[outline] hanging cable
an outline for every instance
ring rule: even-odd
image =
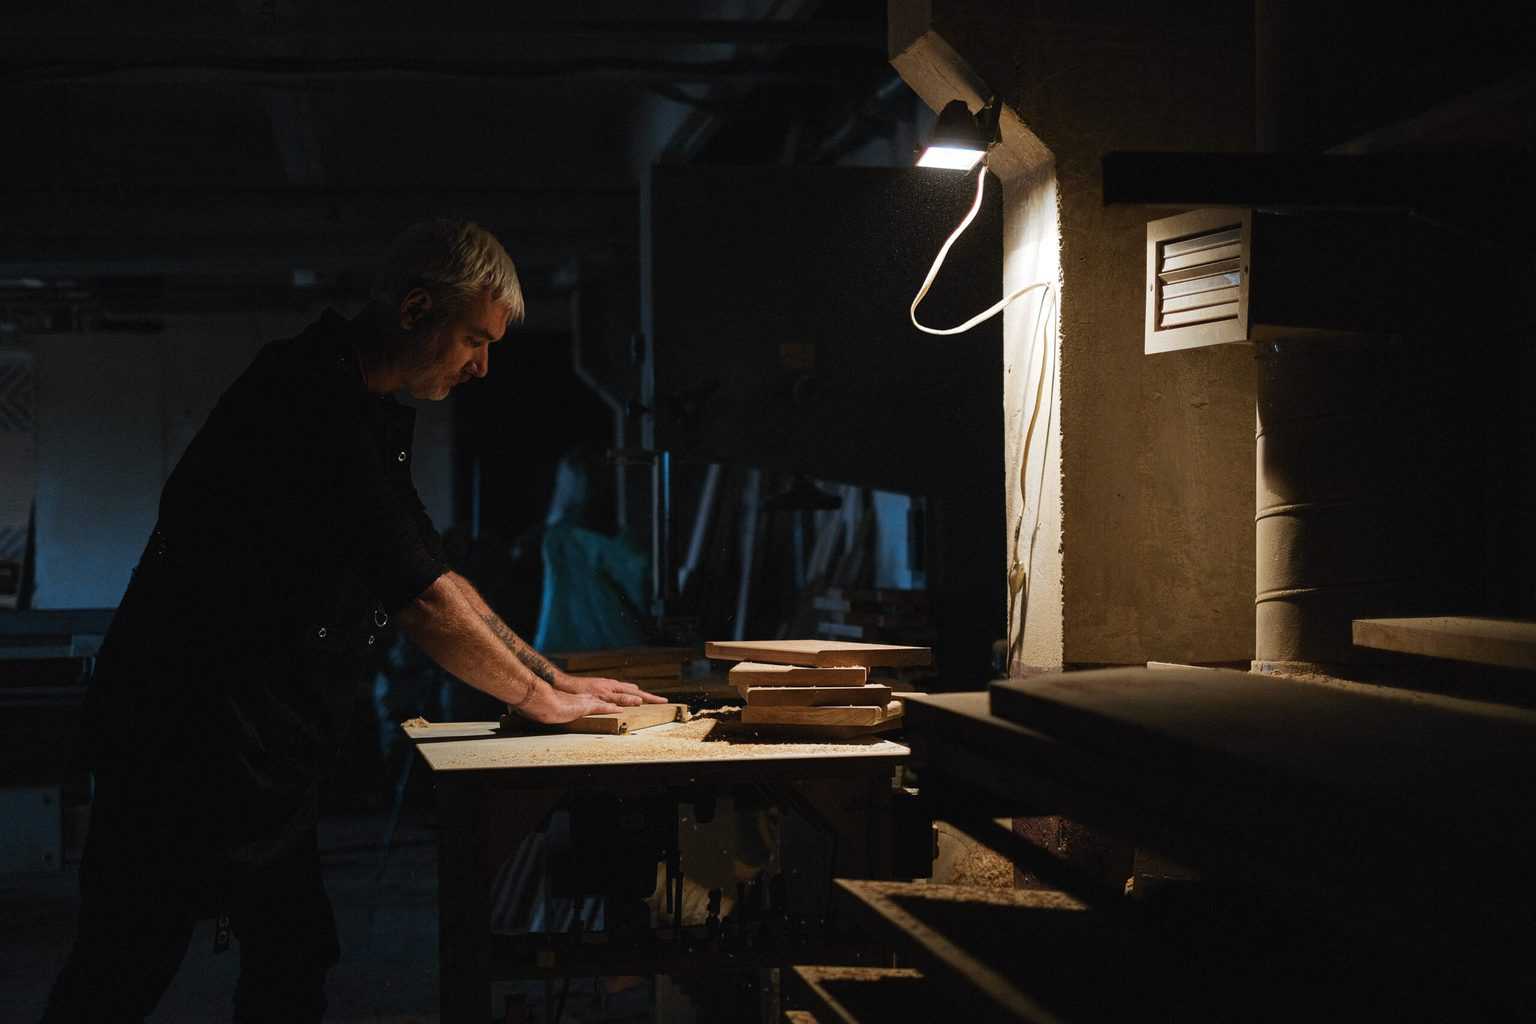
[[[949,328],[934,328],[926,326],[918,321],[916,314],[918,306],[927,294],[936,278],[951,247],[970,225],[979,211],[982,203],[987,169],[986,161],[982,159],[978,173],[976,198],[965,218],[946,240],[937,255],[911,305],[909,313],[913,325],[919,330],[932,335],[945,336],[961,334],[996,315],[1015,299],[1032,290],[1050,287],[1048,282],[1035,282],[1019,287],[992,306],[958,326]]]
[[[1021,438],[1019,485],[1020,511],[1014,530],[1008,577],[1008,622],[1011,631],[1017,615],[1017,633],[1010,637],[1008,657],[1010,675],[1022,657],[1030,594],[1035,547],[1040,527],[1054,406],[1055,379],[1057,312],[1054,289],[1050,281],[1037,281],[1016,288],[992,306],[959,325],[951,328],[931,328],[919,322],[915,312],[929,291],[954,243],[972,223],[982,205],[987,167],[983,159],[978,172],[976,197],[968,213],[941,247],[908,311],[914,327],[926,334],[942,336],[961,334],[988,320],[1024,294],[1038,289],[1044,292],[1030,336],[1038,338],[1039,372]],[[1044,443],[1033,510],[1029,499],[1029,464],[1042,409],[1045,413]],[[1033,511],[1033,522],[1027,534],[1023,530]]]

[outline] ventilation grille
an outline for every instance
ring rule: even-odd
[[[1243,255],[1243,228],[1239,222],[1192,235],[1156,243],[1156,329],[1160,330],[1238,319],[1242,277]]]

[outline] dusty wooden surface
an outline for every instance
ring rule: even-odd
[[[523,771],[529,777],[570,772],[611,775],[614,781],[623,781],[637,767],[657,766],[668,769],[725,764],[742,764],[812,775],[840,763],[853,769],[860,762],[897,762],[910,756],[910,749],[901,744],[872,737],[839,742],[784,740],[760,736],[741,723],[735,711],[705,711],[686,723],[665,724],[630,735],[537,734],[521,736],[498,736],[496,722],[460,723],[407,727],[407,734],[420,741],[417,749],[435,773]]]
[[[748,641],[710,642],[706,644],[706,657],[719,660],[761,662],[819,667],[840,666],[887,667],[926,666],[932,663],[932,648],[912,646],[813,640],[778,640],[774,641]]]
[[[1352,625],[1353,642],[1358,646],[1515,669],[1536,670],[1536,622],[1526,620],[1447,616],[1439,617],[1356,619]]]

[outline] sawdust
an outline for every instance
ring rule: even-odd
[[[739,708],[700,710],[690,722],[669,724],[624,735],[533,735],[517,738],[517,743],[471,742],[438,744],[426,752],[435,769],[441,770],[604,763],[735,760],[761,758],[852,756],[869,753],[884,742],[874,737],[856,737],[839,742],[809,741],[802,738],[778,737],[739,723]],[[573,740],[580,740],[580,747],[572,746]]]
[[[431,723],[423,717],[418,716],[406,720],[401,723],[402,728],[425,728],[429,727]]]

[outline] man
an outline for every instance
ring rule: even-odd
[[[559,671],[506,627],[466,579],[446,569],[441,546],[411,482],[413,411],[390,398],[396,391],[439,401],[461,382],[487,374],[489,348],[524,311],[514,265],[495,238],[476,225],[438,220],[413,226],[391,246],[365,312],[350,321],[330,311],[297,338],[268,345],[222,398],[164,486],[159,519],[103,644],[86,709],[86,745],[97,780],[91,827],[81,869],[81,907],[76,944],[54,988],[44,1021],[138,1021],[153,1009],[184,956],[196,919],[216,915],[240,942],[241,968],[233,1014],[238,1021],[319,1021],[324,1010],[324,973],[340,957],[331,908],[321,883],[315,834],[318,780],[335,751],[369,652],[393,621],[447,670],[539,723],[557,723],[661,699],[615,679],[574,678]]]

